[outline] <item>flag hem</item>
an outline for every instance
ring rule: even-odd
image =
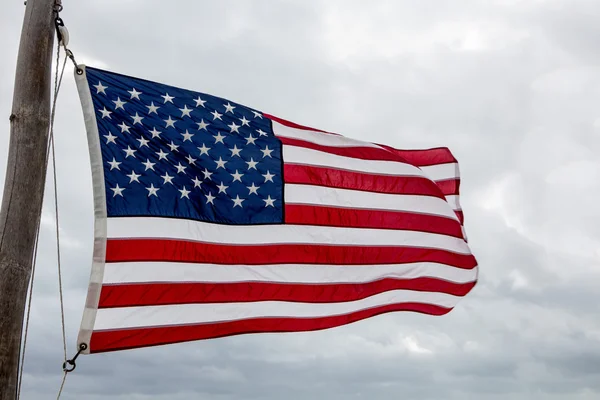
[[[77,341],[78,346],[84,342],[88,348],[81,353],[90,355],[90,342],[98,308],[104,272],[105,262],[107,231],[107,221],[106,196],[99,133],[91,94],[87,79],[86,66],[82,64],[77,66],[84,72],[79,76],[75,71],[75,79],[82,108],[86,130],[91,167],[94,204],[94,237],[93,258],[86,300]]]

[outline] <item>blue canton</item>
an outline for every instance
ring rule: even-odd
[[[281,142],[274,136],[270,120],[258,111],[221,98],[88,67],[86,72],[95,112],[101,146],[108,217],[133,216],[175,217],[224,224],[283,224],[283,176]]]

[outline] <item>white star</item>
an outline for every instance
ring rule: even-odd
[[[174,167],[176,167],[178,171],[178,173],[185,173],[185,169],[188,167],[181,165],[181,163],[177,163],[179,164],[178,165]]]
[[[131,149],[129,145],[127,148],[122,150],[126,153],[126,158],[130,156],[134,157],[135,159],[135,157],[134,153],[138,150]]]
[[[107,138],[107,144],[111,142],[116,144],[115,139],[116,141],[117,136],[114,136],[110,131],[108,135],[104,135],[105,138]]]
[[[246,138],[247,142],[247,145],[251,144],[255,144],[256,138],[255,138],[251,135],[250,134],[248,138]]]
[[[258,128],[257,133],[259,133],[259,136],[268,136],[268,133],[263,131],[260,128],[259,130]]]
[[[269,194],[268,199],[263,199],[263,200],[266,204],[265,203],[265,207],[271,206],[274,207],[274,203],[276,199],[272,199]]]
[[[254,114],[254,118],[257,118],[262,119],[262,114],[256,111],[252,111]]]
[[[165,174],[160,178],[163,178],[164,181],[163,184],[171,183],[172,185],[172,180],[174,177],[169,175],[166,171]]]
[[[204,171],[202,171],[204,175],[204,179],[211,179],[211,175],[214,173],[212,173],[205,168]]]
[[[240,156],[240,153],[242,149],[238,149],[236,145],[234,145],[234,148],[230,149],[230,150],[232,154],[231,156]]]
[[[116,101],[114,99],[113,101],[115,104],[115,109],[119,109],[120,108],[124,110],[124,104],[128,103],[121,100],[119,96]]]
[[[147,161],[145,163],[141,163],[147,168],[145,170],[147,171],[149,169],[154,170],[153,168],[155,164],[155,163],[150,162],[148,158]]]
[[[190,112],[191,114],[192,109],[188,109],[186,105],[184,105],[184,108],[182,108],[178,109],[182,112],[181,118],[182,117],[186,116],[191,117]]]
[[[167,120],[164,120],[166,124],[166,128],[171,127],[175,128],[174,123],[177,122],[170,117],[172,116],[169,116]]]
[[[198,128],[198,130],[206,130],[207,126],[211,124],[207,123],[202,119],[201,120],[198,124],[197,122]]]
[[[122,162],[117,162],[113,156],[113,160],[111,161],[106,162],[111,166],[110,170],[112,170],[116,168],[118,170],[120,170],[119,166],[121,163]]]
[[[223,138],[224,140],[225,136],[221,135],[220,131],[218,134],[214,136],[215,140],[215,144],[216,143],[220,142],[224,144]]]
[[[157,110],[161,107],[155,106],[153,102],[150,102],[152,103],[148,106],[145,106],[149,109],[148,114],[152,114],[153,113],[157,114]]]
[[[178,147],[180,146],[174,144],[172,141],[171,143],[167,145],[169,146],[171,151],[178,151]]]
[[[244,117],[246,116],[242,116],[242,118],[240,120],[242,125],[240,126],[249,126],[249,122],[251,122]]]
[[[213,116],[213,120],[219,119],[220,120],[221,120],[222,114],[218,113],[216,110],[210,114],[214,115]]]
[[[213,200],[214,202],[215,197],[209,192],[207,196],[206,194],[207,201],[206,199],[206,204],[210,203],[214,205],[214,204]]]
[[[268,146],[266,146],[265,149],[262,149],[259,151],[263,152],[263,158],[268,156],[268,157],[272,158],[271,154],[274,150],[268,148]]]
[[[142,137],[139,139],[136,140],[141,144],[139,146],[140,148],[145,146],[148,147],[148,145],[149,141],[143,137]]]
[[[192,142],[192,137],[195,135],[189,133],[187,129],[185,132],[186,133],[181,133],[181,134],[183,137],[184,138],[183,141],[184,142],[188,140],[191,142]]]
[[[135,125],[137,123],[142,124],[141,120],[142,122],[143,117],[139,116],[137,112],[136,112],[135,116],[131,116],[131,117],[133,120],[133,125]]]
[[[225,170],[225,164],[228,162],[221,159],[223,158],[221,157],[220,156],[219,160],[215,160],[216,164],[217,164],[217,168],[216,169],[220,168],[224,168]]]
[[[219,192],[217,193],[226,193],[226,188],[227,190],[228,186],[225,186],[222,181],[221,184],[216,187],[219,188]]]
[[[130,179],[130,182],[128,183],[131,183],[135,181],[139,183],[139,182],[138,178],[141,177],[141,174],[136,174],[134,170],[132,170],[131,174],[127,175]]]
[[[164,159],[167,160],[167,157],[169,153],[165,153],[161,148],[159,152],[155,152],[158,156],[159,157],[159,161]]]
[[[269,181],[274,183],[273,178],[275,175],[270,173],[271,172],[267,171],[267,174],[264,174],[261,176],[265,177],[265,182]]]
[[[249,194],[254,194],[258,195],[257,191],[259,188],[259,186],[255,186],[254,181],[251,186],[247,186],[247,187],[249,190]]]
[[[107,118],[111,119],[110,114],[113,113],[105,108],[107,107],[105,107],[101,110],[97,110],[100,111],[102,114],[102,118],[108,117]]]
[[[240,199],[238,194],[237,196],[236,194],[236,198],[231,200],[234,202],[234,206],[232,207],[240,206],[242,209],[242,202],[246,199]]]
[[[181,198],[185,198],[184,197],[189,199],[189,196],[188,196],[191,192],[187,190],[185,186],[183,186],[183,188],[179,190],[181,194]]]
[[[130,93],[131,96],[130,99],[137,98],[135,99],[140,100],[139,95],[143,94],[141,93],[143,92],[139,92],[134,88],[130,91],[127,92]]]
[[[256,166],[258,163],[253,160],[253,158],[251,158],[250,161],[245,162],[248,164],[248,169],[257,169]]]
[[[171,96],[167,93],[165,95],[161,95],[162,98],[163,96],[164,102],[164,103],[168,102],[173,103],[173,101],[171,101],[175,98]]]
[[[116,197],[118,195],[122,197],[124,197],[123,196],[122,192],[126,189],[124,188],[120,188],[118,184],[117,184],[115,188],[111,188],[111,189],[114,193],[113,192],[113,197]]]
[[[227,127],[230,127],[231,131],[229,132],[233,133],[234,132],[239,133],[238,128],[241,126],[239,126],[233,122]]]
[[[122,134],[123,133],[125,132],[130,133],[129,131],[130,127],[128,126],[123,122],[117,126],[121,129]]]
[[[197,159],[195,159],[189,155],[186,158],[186,159],[190,165],[194,165],[196,160]]]
[[[198,106],[204,107],[204,102],[205,104],[206,100],[203,100],[199,97],[196,99],[193,100],[196,102],[196,107],[200,107]]]
[[[99,81],[98,85],[94,85],[94,86],[97,90],[97,94],[100,93],[102,93],[106,95],[105,89],[109,87],[105,86],[104,87],[100,81]]]
[[[156,127],[155,127],[149,132],[152,134],[152,138],[155,138],[160,136],[161,132],[156,129]]]
[[[204,143],[203,143],[202,147],[198,147],[198,148],[200,151],[200,155],[207,154],[205,155],[209,155],[208,152],[211,149],[207,147],[206,147]]]
[[[224,104],[225,110],[226,108],[225,113],[229,112],[233,113],[233,108],[234,110],[235,106],[233,106],[228,102],[225,106]]]
[[[157,197],[157,191],[161,189],[159,188],[155,188],[152,183],[151,186],[145,188],[149,191],[148,196],[149,198],[152,194],[153,195]]]
[[[241,179],[241,177],[245,174],[240,174],[237,169],[234,174],[231,174],[233,178],[233,182],[237,181],[242,182]]]
[[[202,181],[197,178],[199,177],[194,177],[196,178],[192,180],[194,183],[194,187],[200,187],[200,186],[202,182]]]

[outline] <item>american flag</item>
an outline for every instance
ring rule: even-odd
[[[96,353],[248,333],[308,331],[335,327],[393,311],[410,311],[436,315],[447,314],[477,283],[478,265],[466,241],[458,197],[460,180],[457,161],[448,149],[400,150],[302,126],[222,98],[81,65],[85,73],[76,76],[88,137],[95,201],[95,249],[87,300],[78,341],[88,345],[86,352]]]

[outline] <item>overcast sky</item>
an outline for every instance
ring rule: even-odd
[[[65,388],[63,399],[218,399],[332,399],[485,399],[600,399],[600,121],[600,1],[596,0],[362,0],[242,0],[236,1],[64,0],[63,18],[71,33],[71,48],[80,63],[220,96],[300,123],[401,148],[448,146],[459,160],[462,176],[461,195],[470,245],[480,265],[480,283],[448,316],[436,317],[407,313],[391,313],[332,330],[293,334],[250,335],[81,357]],[[91,266],[93,231],[91,173],[82,113],[70,65],[59,99],[56,125],[61,232],[69,355],[73,355]],[[62,356],[51,190],[49,186],[43,211],[41,238],[23,390],[23,399],[53,398],[60,384]],[[0,184],[4,179],[15,64],[24,7],[22,0],[3,3],[0,26],[3,55],[0,59]]]

